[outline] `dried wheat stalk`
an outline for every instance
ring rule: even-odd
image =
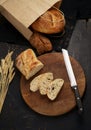
[[[10,84],[13,79],[15,74],[13,64],[14,66],[14,62],[12,61],[12,57],[13,51],[9,52],[8,53],[4,59],[1,59],[0,68],[0,112],[1,112],[4,101],[8,90]]]

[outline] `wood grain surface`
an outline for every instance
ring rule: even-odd
[[[21,76],[20,85],[21,94],[24,100],[28,106],[36,112],[37,112],[44,115],[53,116],[61,115],[70,111],[76,106],[76,103],[73,91],[72,91],[68,77],[64,62],[63,55],[61,53],[57,53],[55,52],[53,53],[49,53],[39,56],[38,59],[42,61],[44,65],[44,68],[40,71],[34,76],[31,79],[27,80],[23,77],[25,76]],[[54,76],[54,80],[56,78],[62,78],[64,79],[64,83],[63,87],[57,97],[54,101],[50,101],[47,97],[47,96],[40,95],[39,91],[35,92],[31,92],[29,88],[29,85],[30,83],[33,78],[40,74],[44,73],[46,72],[53,72]],[[78,61],[74,59],[74,58],[70,56],[71,61],[72,65],[75,75],[77,81],[78,87],[81,97],[82,97],[85,91],[85,85],[86,81],[84,72],[81,66],[78,62]]]

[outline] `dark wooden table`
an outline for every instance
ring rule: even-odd
[[[67,48],[71,56],[73,56],[80,63],[84,70],[86,77],[86,90],[82,99],[83,107],[84,107],[84,111],[82,115],[79,115],[76,107],[72,110],[66,114],[52,117],[48,116],[41,115],[35,112],[27,106],[21,96],[20,91],[20,77],[21,77],[20,73],[19,73],[16,68],[16,73],[15,77],[10,86],[4,103],[2,111],[0,115],[0,130],[68,130],[91,130],[91,19],[87,20],[89,21],[83,20],[77,20],[76,23],[75,27],[68,45]],[[15,59],[18,54],[22,51],[30,47],[30,45],[26,39],[9,23],[1,16],[0,17],[0,58],[4,57],[7,54],[8,50],[14,50],[13,60],[14,59]]]

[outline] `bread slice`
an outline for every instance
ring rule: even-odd
[[[57,96],[61,89],[64,83],[64,80],[62,79],[56,79],[50,83],[47,90],[47,95],[50,100],[54,100]]]
[[[39,84],[39,90],[41,95],[46,95],[47,93],[47,88],[52,81],[53,79],[53,73],[44,73],[46,74],[42,76]]]
[[[53,79],[53,73],[49,72],[48,72],[41,74],[34,78],[30,83],[30,90],[34,92],[36,92],[39,88],[40,94],[45,95],[47,90],[48,85]]]
[[[22,52],[22,53],[17,56],[15,64],[16,64],[16,66],[19,70],[25,77],[27,80],[34,75],[40,70],[43,68],[44,64],[39,60],[37,58],[33,50],[32,49],[28,49]]]
[[[41,73],[40,75],[39,75],[33,79],[30,83],[30,89],[32,92],[36,92],[39,88],[39,83],[41,79],[42,75]]]

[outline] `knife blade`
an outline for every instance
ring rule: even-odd
[[[62,49],[62,51],[64,59],[65,65],[67,70],[68,76],[70,81],[71,87],[74,91],[74,93],[77,105],[80,113],[84,112],[83,111],[83,107],[82,104],[81,99],[78,88],[77,83],[73,70],[70,59],[68,52],[66,49]]]

